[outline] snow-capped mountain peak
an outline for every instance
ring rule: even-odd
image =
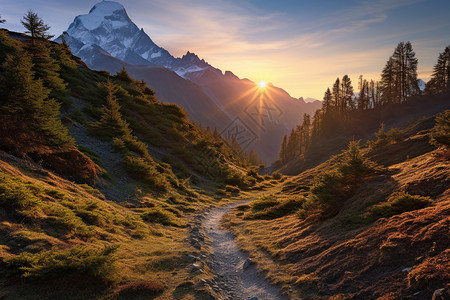
[[[125,9],[120,3],[112,1],[103,1],[94,5],[88,14],[77,16],[64,34],[65,38],[73,52],[87,62],[94,56],[94,52],[101,50],[102,52],[132,64],[139,65],[153,65],[165,67],[173,70],[182,77],[187,78],[192,78],[192,76],[198,76],[200,72],[210,69],[218,71],[196,55],[188,51],[182,58],[176,58],[163,48],[156,45],[144,31],[136,26],[129,17]],[[88,51],[92,48],[92,54]]]

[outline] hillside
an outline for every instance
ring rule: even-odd
[[[143,82],[134,80],[124,70],[111,77],[107,72],[93,72],[64,45],[0,30],[0,83],[1,87],[0,170],[0,297],[7,299],[59,299],[138,298],[150,295],[170,299],[172,293],[215,294],[205,287],[177,288],[180,284],[197,276],[190,273],[190,255],[200,256],[200,250],[204,251],[190,235],[194,212],[229,201],[230,196],[257,184],[256,175],[247,175],[249,166],[240,159],[239,148],[233,149],[220,137],[190,122],[185,112],[179,106],[161,103]]]
[[[104,70],[114,74],[124,66],[134,79],[143,80],[155,91],[157,98],[167,103],[175,103],[187,111],[192,120],[205,126],[214,127],[225,136],[235,128],[244,133],[238,140],[244,150],[255,150],[263,161],[270,163],[275,160],[279,149],[274,145],[281,141],[282,137],[301,120],[304,113],[313,114],[321,105],[320,101],[305,103],[302,98],[295,99],[282,89],[274,86],[269,86],[266,92],[262,94],[256,83],[246,79],[240,79],[230,71],[223,72],[199,58],[196,54],[188,52],[181,58],[174,57],[168,51],[154,43],[150,37],[131,20],[122,4],[112,1],[103,1],[94,5],[88,14],[76,16],[67,30],[56,41],[60,42],[64,39],[70,47],[74,54],[82,58],[91,69]]]
[[[420,119],[429,117],[450,108],[450,102],[447,95],[422,95],[416,96],[405,103],[388,105],[365,111],[354,111],[344,128],[336,128],[332,135],[323,139],[313,147],[303,156],[296,157],[292,160],[284,164],[276,163],[272,168],[288,175],[296,175],[327,160],[330,155],[335,155],[341,152],[351,140],[361,140],[363,143],[373,139],[376,133],[380,128],[380,124],[383,124],[386,131],[393,129],[405,129],[415,123]],[[405,159],[407,155],[411,158],[424,153],[415,151],[413,146],[409,149],[408,142],[404,141],[396,146],[405,150],[403,157],[397,159]],[[431,121],[421,124],[423,130],[429,129],[435,124]],[[401,137],[407,137],[412,133],[406,129]],[[431,146],[426,142],[423,144],[431,150]]]
[[[362,148],[362,153],[383,167],[362,175],[346,183],[344,194],[340,194],[340,179],[326,179],[326,173],[341,168],[344,173],[345,153],[286,180],[283,186],[248,204],[238,207],[224,219],[224,225],[236,235],[239,245],[250,253],[250,257],[261,266],[272,281],[282,286],[285,292],[295,299],[424,299],[430,299],[435,290],[447,287],[450,280],[448,271],[450,258],[449,216],[450,212],[450,168],[448,157],[440,150],[436,150],[428,144],[430,130],[434,125],[433,118],[422,120],[402,130],[408,138],[376,148]]]

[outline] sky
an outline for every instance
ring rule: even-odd
[[[410,40],[419,62],[418,72],[421,79],[428,80],[438,56],[450,42],[450,0],[276,0],[121,0],[130,18],[151,37],[154,42],[176,56],[181,56],[188,51],[195,53],[212,65],[224,71],[229,70],[241,78],[248,78],[256,82],[266,81],[284,89],[294,97],[312,97],[321,100],[325,90],[333,84],[336,78],[348,74],[356,88],[359,74],[368,79],[378,80],[382,69],[398,43]],[[8,21],[2,26],[11,30],[23,32],[20,20],[28,9],[34,9],[51,27],[50,33],[56,36],[66,30],[77,14],[86,14],[97,1],[85,0],[70,1],[60,0],[0,0],[0,16]]]

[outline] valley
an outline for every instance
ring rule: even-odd
[[[361,76],[354,83],[346,73],[325,90],[323,100],[297,98],[271,83],[240,78],[230,71],[222,71],[189,51],[179,59],[157,44],[131,20],[122,3],[101,0],[86,14],[78,14],[66,30],[55,38],[49,34],[50,27],[31,9],[20,20],[27,33],[0,28],[0,300],[82,299],[275,300],[375,299],[450,300],[450,45],[441,50],[426,82],[418,77],[418,61],[411,42],[399,42],[381,72],[379,81]],[[263,51],[282,53],[287,44],[276,43]],[[170,4],[150,3],[169,10]],[[275,13],[263,21],[280,17]],[[360,30],[374,22],[355,27]]]

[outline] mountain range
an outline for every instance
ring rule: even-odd
[[[77,16],[67,30],[55,41],[62,42],[63,38],[74,54],[80,57],[90,68],[115,73],[125,67],[128,73],[137,80],[143,80],[155,91],[158,98],[166,102],[178,104],[187,111],[191,119],[204,126],[215,128],[226,138],[235,137],[244,150],[254,149],[263,161],[270,162],[276,160],[282,137],[301,121],[304,113],[313,114],[321,105],[320,101],[305,102],[303,98],[297,99],[292,97],[284,90],[269,84],[264,90],[251,80],[239,78],[230,71],[223,72],[189,51],[181,58],[174,57],[168,51],[154,43],[149,36],[130,19],[124,7],[119,3],[111,1],[103,1],[96,4],[87,14]]]

